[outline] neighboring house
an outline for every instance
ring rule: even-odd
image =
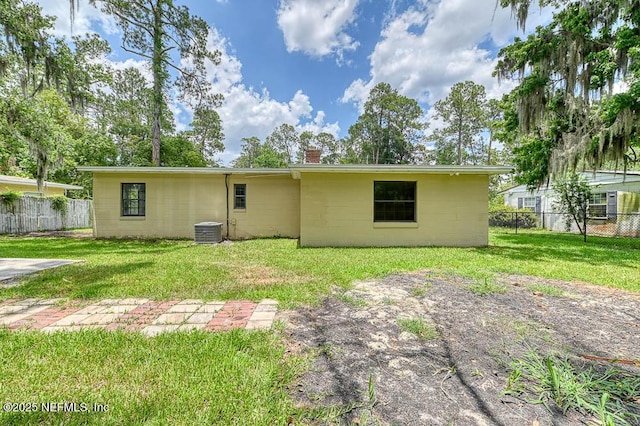
[[[632,229],[640,229],[635,223],[640,219],[640,172],[636,171],[619,172],[611,171],[589,171],[580,173],[587,181],[592,193],[589,205],[589,217],[594,221],[606,222],[610,224],[619,222],[618,228]],[[519,185],[500,192],[504,195],[506,205],[519,208],[527,208],[540,215],[544,227],[553,230],[564,230],[565,219],[554,213],[554,206],[556,195],[551,186],[543,187],[535,191],[528,191],[525,185]]]
[[[43,193],[39,193],[38,190],[37,181],[34,179],[25,178],[13,176],[0,175],[0,192],[13,191],[17,191],[25,193],[27,195],[66,195],[66,191],[71,190],[79,190],[84,189],[80,186],[71,185],[45,181],[43,188]]]
[[[457,166],[375,165],[335,165],[305,164],[281,169],[114,167],[80,167],[79,170],[92,172],[94,185],[94,234],[98,237],[120,237],[129,236],[150,237],[193,238],[195,223],[213,221],[223,223],[222,234],[231,239],[283,236],[299,239],[300,246],[486,246],[488,242],[488,187],[490,175],[508,173],[511,169],[503,167]]]

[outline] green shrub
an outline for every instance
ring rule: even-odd
[[[51,206],[53,210],[59,212],[63,216],[67,215],[68,209],[68,198],[62,195],[56,195],[47,197],[51,202]]]
[[[15,208],[15,202],[23,196],[22,192],[10,190],[0,194],[0,201],[4,204],[13,212]]]
[[[489,211],[489,226],[515,228],[517,219],[517,228],[534,228],[538,226],[538,218],[534,211],[527,209],[518,209],[511,206],[501,205],[503,206],[492,206]]]

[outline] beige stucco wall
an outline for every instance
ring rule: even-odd
[[[211,221],[223,223],[223,236],[226,235],[225,175],[213,174],[186,174],[180,173],[152,174],[94,173],[94,204],[95,218],[94,232],[97,237],[124,237],[128,236],[149,237],[194,238],[194,224]],[[297,237],[299,226],[299,183],[288,176],[257,176],[231,175],[229,179],[229,204],[230,222],[229,237],[242,238],[277,236]],[[146,183],[146,217],[121,217],[121,183]],[[233,210],[233,183],[247,183],[247,208],[243,210]]]
[[[294,180],[290,175],[269,175],[263,176],[241,175],[231,175],[230,180],[230,198],[229,202],[230,208],[230,239],[243,239],[274,236],[295,238],[299,237],[300,221],[300,185],[298,180]],[[246,209],[234,209],[234,193],[233,184],[246,184]]]
[[[10,183],[0,183],[0,192],[10,191],[27,192],[37,192],[37,186],[35,185],[18,184]],[[42,189],[45,196],[60,195],[65,195],[65,191],[63,188],[59,188],[46,186]]]
[[[343,174],[303,173],[301,177],[300,217],[301,221],[300,246],[424,246],[428,245],[449,246],[484,246],[488,244],[488,175],[465,175],[451,176],[447,175],[389,174]],[[413,223],[373,223],[373,184],[375,180],[417,181],[416,212],[417,221]]]

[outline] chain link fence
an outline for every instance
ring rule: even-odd
[[[526,211],[491,211],[489,215],[489,226],[497,228],[507,232],[522,233],[534,229],[545,229],[551,231],[562,232],[581,233],[573,218],[569,215],[555,212],[544,212],[538,213]],[[627,237],[640,238],[640,213],[621,213],[619,214],[609,214],[605,217],[589,217],[586,221],[586,236]]]

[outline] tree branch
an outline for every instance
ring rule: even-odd
[[[139,21],[134,20],[121,14],[118,10],[114,9],[110,13],[114,15],[123,21],[124,21],[138,29],[142,30],[147,33],[149,37],[153,38],[153,34],[150,29],[151,25],[147,21],[147,23]]]
[[[147,54],[137,51],[127,48],[123,43],[121,46],[122,49],[129,53],[135,54],[150,60],[153,60],[153,57]]]

